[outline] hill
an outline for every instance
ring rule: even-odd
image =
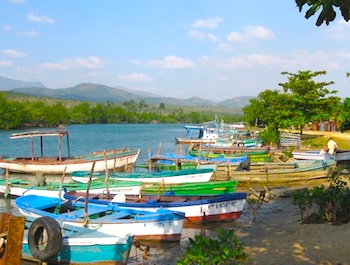
[[[121,87],[112,87],[100,84],[84,83],[79,84],[73,87],[58,89],[52,89],[48,88],[40,82],[27,82],[15,80],[0,76],[0,90],[37,96],[63,99],[80,100],[95,102],[104,102],[109,101],[115,103],[120,103],[132,100],[137,102],[141,100],[148,104],[155,104],[159,105],[161,103],[168,105],[195,107],[220,107],[240,109],[248,104],[253,97],[249,96],[237,97],[218,102],[204,99],[198,97],[194,97],[186,99],[181,99],[169,97],[165,97],[142,91],[129,90]]]

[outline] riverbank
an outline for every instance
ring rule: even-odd
[[[236,222],[224,223],[220,223],[210,226],[205,230],[197,228],[185,228],[180,244],[166,244],[156,247],[151,247],[148,259],[144,261],[143,265],[175,265],[178,257],[183,254],[188,244],[188,238],[193,237],[197,233],[205,231],[207,235],[213,236],[215,229],[219,225],[229,229],[234,229],[238,238],[244,243],[245,251],[249,257],[247,264],[254,265],[304,264],[333,265],[346,265],[350,264],[348,253],[348,248],[350,244],[350,223],[337,226],[329,223],[317,224],[300,224],[300,212],[297,206],[292,205],[290,197],[279,197],[268,202],[264,203],[258,211],[255,222],[251,222],[249,205],[246,207],[242,215]],[[132,249],[128,265],[142,264],[142,252]]]

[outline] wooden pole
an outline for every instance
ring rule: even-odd
[[[63,197],[62,196],[62,192],[63,184],[66,172],[67,166],[65,166],[61,179],[59,191],[59,198]]]
[[[95,164],[95,160],[92,165],[92,167],[90,171],[89,181],[88,182],[85,196],[84,213],[84,227],[87,227],[88,223],[88,219],[89,215],[88,214],[88,209],[89,191],[91,186],[92,178],[94,170]]]
[[[107,193],[107,199],[109,199],[109,189],[108,184],[109,176],[108,165],[107,158],[108,160],[107,154],[105,149],[104,151],[105,167],[105,181]]]

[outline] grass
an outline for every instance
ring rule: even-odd
[[[329,140],[330,136],[318,135],[303,135],[302,138],[302,147],[306,148],[315,149],[322,149],[323,147],[327,147],[327,144]],[[350,149],[350,140],[346,138],[340,137],[333,137],[333,139],[337,144],[339,149]]]

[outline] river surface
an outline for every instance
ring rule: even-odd
[[[112,149],[118,149],[126,147],[131,148],[140,148],[141,152],[137,163],[146,163],[149,152],[154,153],[159,152],[163,154],[168,153],[176,153],[181,154],[186,152],[186,146],[180,146],[175,143],[175,137],[183,137],[187,134],[183,124],[109,124],[107,125],[73,125],[67,126],[69,133],[68,141],[69,143],[70,156],[76,156],[83,155],[91,152]],[[195,228],[184,228],[181,241],[178,243],[155,245],[151,246],[149,258],[144,264],[176,264],[176,259],[179,253],[183,253],[183,249],[188,243],[188,239],[193,237],[198,233],[203,232],[203,227],[197,227]],[[56,130],[56,128],[41,129],[40,128],[35,129],[0,131],[0,155],[13,156],[30,156],[31,152],[29,139],[10,139],[10,134],[35,130]],[[43,150],[45,156],[57,156],[58,152],[58,142],[56,137],[46,137],[43,142]],[[143,252],[132,247],[129,263],[130,265],[143,264],[143,258]],[[13,212],[17,211],[12,202],[6,206],[5,201],[0,199],[0,211],[9,210]],[[34,150],[36,155],[40,156],[40,143],[37,138],[34,142]],[[68,151],[66,138],[62,138],[62,151],[63,155],[67,155]],[[212,231],[223,224],[218,224],[210,227],[205,227],[208,231]],[[239,220],[244,222],[248,220],[244,214]],[[23,265],[36,263],[25,262],[24,260]],[[0,171],[0,177],[3,177],[3,171]]]

